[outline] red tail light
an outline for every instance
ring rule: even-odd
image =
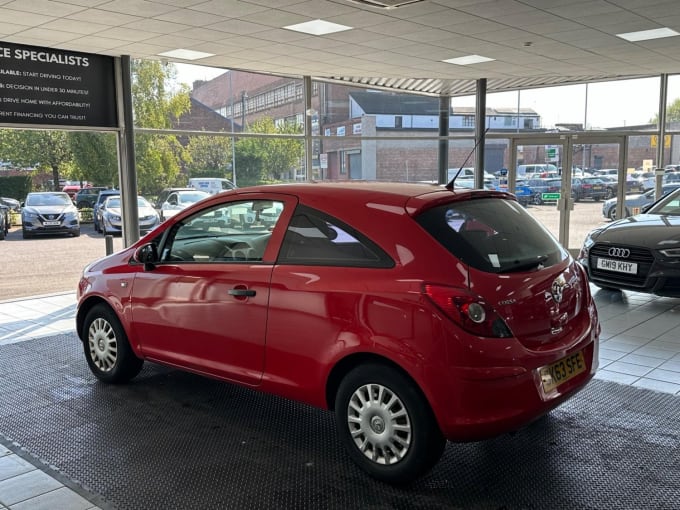
[[[424,284],[423,291],[426,296],[455,323],[465,330],[478,336],[502,338],[512,337],[512,333],[504,321],[491,306],[486,303],[481,297],[470,292],[466,289],[430,284]]]

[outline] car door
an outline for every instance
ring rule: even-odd
[[[287,196],[273,198],[262,194],[244,194],[215,206],[214,204],[176,222],[170,227],[160,247],[160,263],[136,274],[131,294],[131,310],[134,326],[133,336],[145,357],[205,374],[253,385],[257,385],[262,377],[271,276],[278,246],[283,235],[279,226],[294,207],[295,199]],[[266,223],[258,220],[264,210],[275,211],[274,222],[269,214]]]

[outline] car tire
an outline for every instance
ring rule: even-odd
[[[126,334],[118,318],[111,308],[104,304],[97,304],[86,315],[83,326],[83,344],[85,356],[89,367],[93,374],[101,381],[112,384],[118,384],[127,382],[133,378],[141,371],[144,362],[133,353]]]
[[[616,220],[616,208],[614,205],[608,212],[608,219],[612,220],[612,221]]]
[[[0,240],[4,240],[6,235],[6,231],[4,225],[1,229],[0,227]]]
[[[610,199],[614,197],[614,192],[612,188],[606,188],[606,191],[604,199]]]
[[[542,205],[543,203],[543,201],[539,193],[535,193],[532,197],[532,198],[531,202],[535,205]]]
[[[410,482],[429,471],[439,460],[444,450],[446,442],[438,426],[428,402],[414,382],[395,368],[379,364],[368,364],[358,366],[349,372],[340,383],[336,396],[335,413],[339,436],[353,461],[361,468],[376,479],[393,484]]]
[[[79,237],[81,233],[79,228],[78,230],[74,231],[72,235],[74,237]]]
[[[32,236],[24,229],[22,229],[22,238],[24,239],[28,239]]]

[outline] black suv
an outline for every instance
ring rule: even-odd
[[[74,198],[74,202],[78,209],[87,208],[93,208],[98,196],[100,191],[108,189],[105,187],[90,187],[79,190],[76,194]]]

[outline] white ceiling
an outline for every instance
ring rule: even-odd
[[[0,41],[108,55],[158,59],[160,53],[181,48],[216,54],[190,63],[286,75],[307,75],[317,78],[349,81],[404,90],[453,95],[473,92],[476,79],[487,78],[489,91],[550,84],[680,72],[680,36],[641,42],[627,42],[614,34],[668,27],[680,32],[680,0],[426,0],[390,10],[341,0],[0,0]],[[281,28],[319,18],[355,28],[323,36],[310,36]],[[471,54],[492,57],[494,61],[467,66],[452,65],[441,61]]]

